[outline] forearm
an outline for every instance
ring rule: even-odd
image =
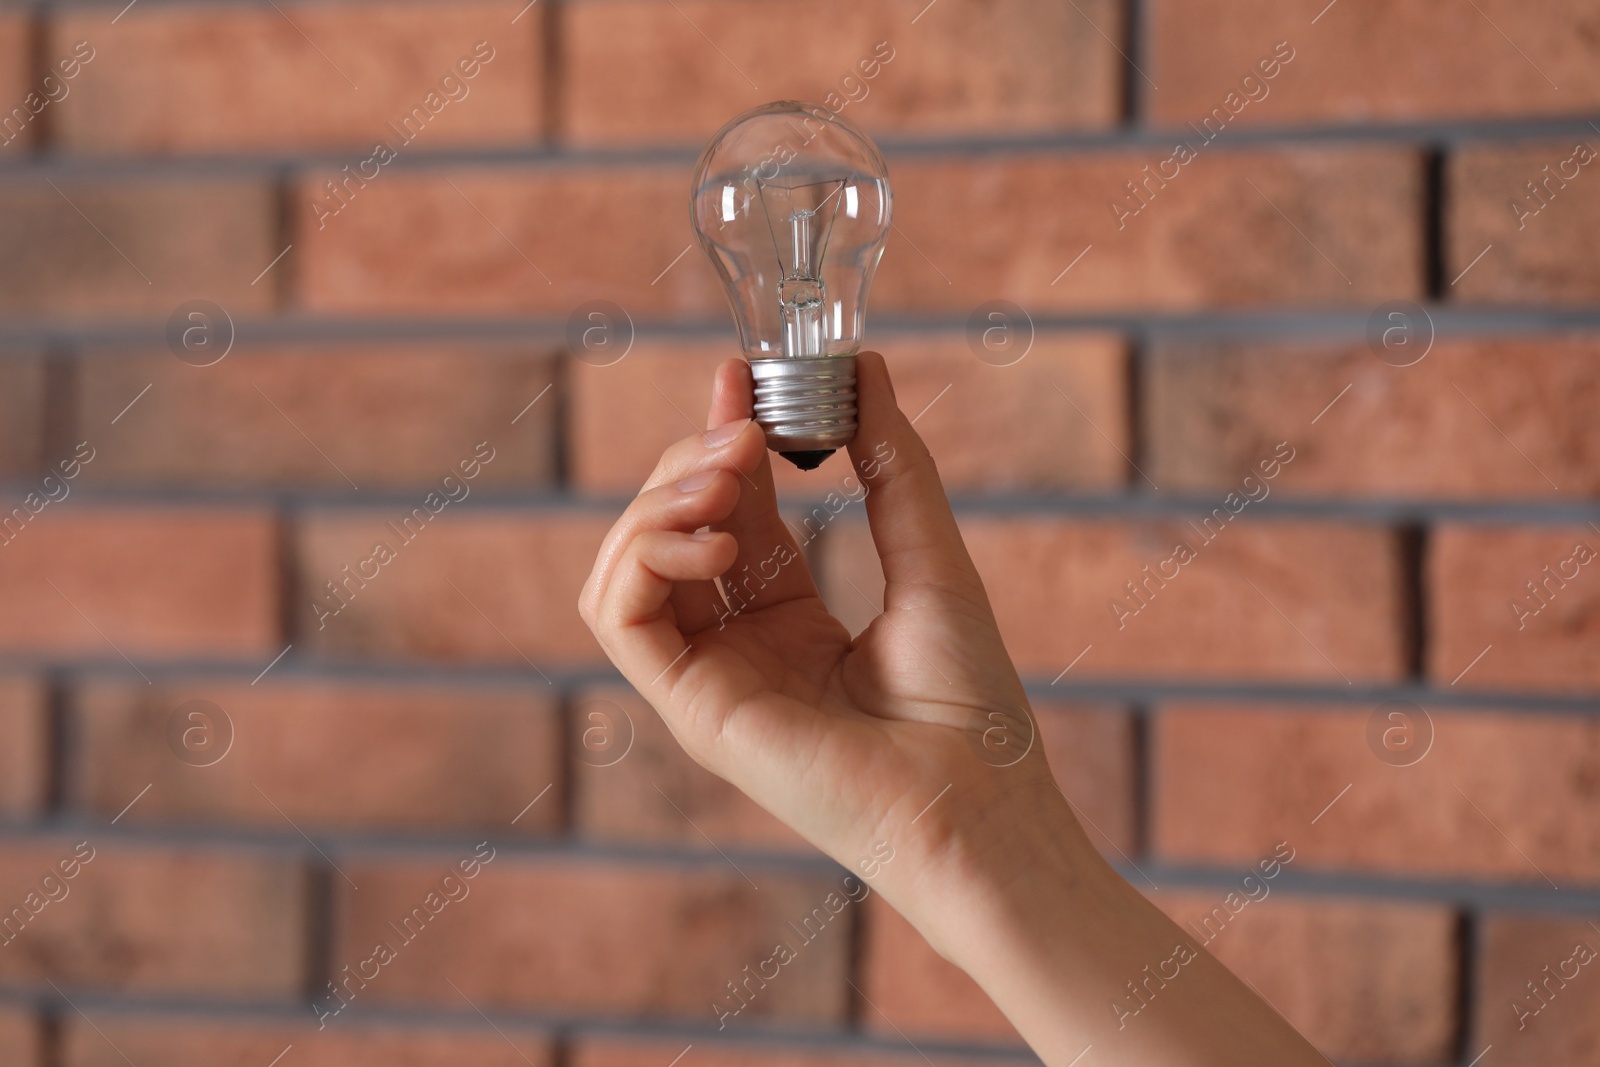
[[[1106,864],[1093,850],[1063,802],[1056,810],[1033,813],[1023,855],[1014,844],[993,852],[961,876],[954,903],[921,920],[935,945],[982,986],[1047,1065],[1054,1067],[1236,1067],[1253,1064],[1295,1067],[1328,1063],[1288,1023]]]

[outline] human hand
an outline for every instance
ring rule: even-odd
[[[718,369],[708,421],[713,430],[675,443],[606,539],[580,600],[580,612],[620,670],[658,711],[691,757],[731,782],[836,860],[861,872],[942,954],[974,977],[1049,1066],[1076,1065],[1091,1048],[1105,1067],[1220,1067],[1243,1062],[1305,1067],[1325,1062],[1282,1018],[1104,863],[1090,846],[1033,741],[1031,712],[927,450],[897,406],[881,356],[858,356],[859,431],[849,453],[867,491],[864,502],[885,577],[884,610],[855,640],[826,607],[778,509],[764,436],[750,418],[752,398],[748,366],[735,359]],[[1183,981],[1163,982],[1160,1011],[1130,1027],[1118,997],[1174,952],[1184,960]],[[999,755],[982,740],[995,729],[1022,753]]]
[[[769,455],[759,426],[751,422],[751,374],[743,360],[730,360],[716,374],[708,421],[711,431],[675,443],[606,539],[580,601],[580,612],[618,668],[661,715],[690,756],[749,795],[841,864],[875,877],[874,886],[948,956],[948,937],[931,902],[970,892],[977,870],[992,874],[1038,851],[1017,845],[1020,831],[1049,821],[1051,847],[1086,847],[1034,741],[1032,715],[927,449],[898,407],[882,356],[865,352],[858,357],[859,430],[850,450],[885,577],[884,610],[855,640],[826,607],[776,503]],[[881,864],[887,847],[898,859]],[[726,601],[712,581],[722,578]]]

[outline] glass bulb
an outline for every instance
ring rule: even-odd
[[[722,277],[755,384],[755,413],[772,447],[803,469],[813,469],[856,433],[855,355],[860,347],[868,291],[890,228],[892,200],[885,161],[872,141],[852,123],[820,105],[781,100],[752,109],[730,121],[709,143],[696,166],[691,197],[691,219],[696,236]]]

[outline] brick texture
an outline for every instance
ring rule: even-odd
[[[0,819],[15,820],[36,814],[44,805],[49,763],[49,727],[47,717],[45,688],[39,681],[23,677],[0,677],[0,736],[6,737],[6,744],[0,750]]]
[[[713,341],[673,343],[651,340],[639,341],[623,360],[603,366],[599,356],[591,364],[580,349],[567,364],[571,400],[568,439],[575,485],[590,493],[636,494],[653,470],[663,450],[672,443],[704,427],[713,373],[721,362],[738,354],[737,341],[726,338]],[[835,477],[849,473],[847,460],[836,456],[822,468]],[[774,473],[792,487],[797,481],[774,464]],[[624,436],[616,431],[625,417],[631,430]]]
[[[302,486],[333,489],[436,486],[449,474],[461,480],[461,462],[472,460],[478,442],[488,441],[495,457],[487,464],[475,463],[468,488],[545,486],[554,477],[554,403],[548,399],[525,410],[553,382],[551,360],[528,352],[397,347],[354,352],[326,349],[248,350],[242,345],[214,365],[196,368],[165,353],[115,353],[83,360],[77,371],[77,421],[83,428],[116,427],[96,431],[104,452],[85,472],[85,482],[100,485]],[[138,404],[121,414],[135,396]]]
[[[1103,335],[1039,334],[1028,351],[980,359],[962,339],[889,336],[881,346],[894,374],[897,396],[936,458],[946,487],[956,492],[995,493],[1011,490],[1113,489],[1126,482],[1129,435],[1125,353],[1120,341]],[[575,485],[590,492],[635,492],[644,483],[665,447],[703,425],[714,367],[738,351],[733,343],[640,344],[624,361],[604,367],[573,359],[570,365],[572,400],[570,448]],[[774,470],[781,493],[814,499],[853,475],[847,457],[839,454],[812,475],[775,461]],[[984,430],[995,417],[1008,425],[1033,427],[1027,435],[998,437]],[[619,440],[616,427],[622,411],[633,421],[630,433]]]
[[[1457,1022],[1458,957],[1456,917],[1445,907],[1274,897],[1269,889],[1266,897],[1248,902],[1236,913],[1223,904],[1228,891],[1157,895],[1161,907],[1230,969],[1251,983],[1321,1052],[1339,1062],[1430,1064],[1449,1061]],[[1256,880],[1250,891],[1258,895],[1272,883]]]
[[[252,656],[277,653],[276,533],[267,515],[236,510],[108,508],[78,507],[69,496],[46,505],[16,532],[5,525],[7,540],[0,548],[0,595],[13,609],[0,620],[0,647],[46,654],[70,654],[121,661],[120,656]],[[16,522],[14,509],[4,517]]]
[[[0,1009],[0,1053],[6,1057],[6,1062],[16,1064],[20,1067],[37,1067],[41,1062],[41,1044],[38,1022],[32,1015],[19,1008],[8,1006]]]
[[[0,15],[0,98],[4,111],[0,113],[0,159],[21,156],[33,142],[35,114],[34,109],[40,106],[38,100],[28,101],[28,93],[36,88],[28,83],[28,61],[30,21],[26,13],[21,11],[2,11]],[[23,109],[20,115],[15,111],[17,107]]]
[[[1287,840],[1296,850],[1294,869],[1349,869],[1431,876],[1453,875],[1543,886],[1600,880],[1600,836],[1591,824],[1566,818],[1565,811],[1592,809],[1600,776],[1600,731],[1593,722],[1570,717],[1499,712],[1445,712],[1406,704],[1378,703],[1352,710],[1313,706],[1301,709],[1172,704],[1158,716],[1154,736],[1152,848],[1163,859],[1205,865],[1248,864]],[[1402,767],[1380,757],[1385,729],[1411,732],[1391,735],[1395,744],[1414,736]]]
[[[1505,1064],[1521,1067],[1552,1063],[1579,1063],[1593,1059],[1600,1050],[1600,982],[1593,981],[1592,970],[1600,953],[1600,934],[1592,917],[1490,915],[1481,926],[1482,956],[1475,984],[1475,1010],[1474,1049],[1492,1042]]]
[[[349,149],[351,164],[367,157],[378,140],[404,152],[407,133],[428,149],[465,144],[524,144],[539,138],[541,19],[525,17],[512,27],[501,6],[474,0],[452,3],[400,2],[285,3],[277,8],[140,8],[129,12],[110,31],[99,13],[70,14],[53,23],[49,51],[64,54],[79,40],[91,40],[98,54],[80,77],[77,101],[62,110],[58,138],[63,148],[82,153],[266,151],[293,148]],[[474,77],[461,77],[463,60]]]
[[[1080,676],[1156,676],[1245,677],[1331,681],[1395,680],[1404,670],[1401,602],[1395,582],[1400,563],[1398,540],[1381,528],[1285,522],[1252,523],[1247,510],[1239,510],[1235,529],[1212,517],[1210,528],[1184,525],[975,518],[962,523],[967,543],[988,590],[1008,649],[1022,671],[1054,679],[1087,649],[1072,671]],[[849,522],[827,530],[825,557],[829,602],[854,633],[866,626],[874,615],[860,593],[881,604],[882,576],[865,526]],[[1175,559],[1180,540],[1193,550],[1191,562],[1166,567],[1178,576],[1159,585],[1161,563]],[[1140,583],[1135,601],[1125,584]]]
[[[1290,873],[1228,926],[1213,948],[1340,1064],[1590,1063],[1600,1047],[1586,965],[1524,1028],[1511,998],[1592,934],[1600,875],[1600,633],[1599,271],[1596,266],[1600,13],[1579,1],[815,0],[801,19],[781,0],[278,0],[274,3],[0,2],[0,719],[0,1062],[39,1067],[172,1063],[755,1067],[1013,1063],[1026,1054],[996,1007],[876,898],[827,909],[844,872],[680,750],[659,717],[613,670],[574,608],[600,542],[668,444],[701,427],[714,366],[739,352],[725,296],[685,217],[695,151],[737,111],[779,97],[815,100],[858,123],[884,148],[896,201],[863,341],[888,357],[901,404],[929,445],[1036,711],[1039,745],[1096,847],[1181,919],[1199,921],[1279,841],[1296,850]],[[847,455],[806,474],[775,462],[781,505],[832,608],[857,633],[875,619],[884,586]],[[99,857],[34,917],[48,868],[86,837]],[[1376,344],[1393,301],[1408,303],[1414,350]],[[442,879],[479,841],[500,851],[470,880]],[[591,347],[594,310],[610,313],[612,351]],[[793,939],[797,957],[770,980],[757,970]],[[210,318],[209,349],[193,348],[194,311]],[[483,40],[475,76],[446,77]]]
[[[447,831],[491,828],[497,833],[546,833],[559,823],[558,799],[530,808],[511,831],[511,819],[559,776],[559,726],[552,700],[544,693],[504,689],[302,683],[194,683],[158,685],[93,683],[76,695],[74,724],[82,770],[74,800],[97,814],[113,818],[147,782],[152,791],[123,818],[126,823],[207,822],[274,828],[343,829]]]
[[[10,940],[0,959],[0,982],[45,991],[47,978],[65,985],[152,994],[288,997],[299,990],[306,966],[303,931],[308,914],[308,879],[300,866],[240,850],[217,851],[111,845],[92,830],[87,838],[5,842],[0,848],[0,896],[9,917],[35,894],[50,896],[19,932],[5,931]],[[75,858],[81,860],[72,879],[58,877]]]
[[[740,1067],[749,1063],[763,1067],[894,1067],[906,1063],[906,1056],[899,1049],[867,1048],[839,1050],[791,1045],[778,1046],[770,1042],[739,1043],[738,1039],[722,1040],[702,1038],[694,1043],[694,1062],[705,1067]],[[681,1043],[594,1037],[582,1040],[573,1052],[573,1067],[646,1067],[665,1062],[684,1050]],[[952,1057],[930,1050],[925,1061],[943,1067],[1000,1067],[1017,1063],[1015,1055],[985,1059],[974,1057]]]
[[[1586,254],[1579,236],[1600,223],[1600,200],[1584,187],[1594,182],[1600,153],[1600,139],[1588,130],[1572,138],[1506,146],[1469,146],[1451,156],[1446,174],[1449,196],[1444,271],[1452,281],[1450,298],[1469,304],[1581,304],[1594,301],[1600,292],[1600,271]]]
[[[879,900],[870,902],[862,962],[865,981],[863,992],[868,1005],[863,1011],[866,1028],[882,1034],[919,1033],[954,1041],[964,1040],[1022,1044],[1021,1038],[1003,1014],[966,974],[943,959],[905,919]]]
[[[64,1030],[64,1067],[125,1067],[125,1063],[269,1063],[291,1046],[295,1062],[312,1067],[436,1067],[467,1062],[493,1067],[547,1067],[551,1062],[548,1039],[505,1022],[496,1029],[426,1028],[411,1026],[380,1028],[354,1020],[339,1020],[320,1031],[313,1025],[267,1024],[236,1019],[208,1020],[166,1017],[106,1020],[97,1016],[93,1029],[74,1018]]]
[[[1239,974],[1251,980],[1321,1051],[1356,1062],[1431,1063],[1448,1056],[1457,1013],[1453,992],[1457,971],[1454,916],[1445,908],[1334,902],[1304,898],[1272,899],[1269,893],[1224,923],[1203,924],[1227,893],[1158,893],[1163,910]],[[876,901],[870,912],[863,966],[869,981],[867,1026],[884,1034],[921,1033],[953,1040],[1020,1042],[1010,1024],[971,980],[937,955],[906,921]]]
[[[1149,14],[1152,55],[1147,72],[1161,89],[1149,95],[1151,118],[1164,125],[1177,126],[1210,113],[1230,91],[1255,97],[1239,117],[1265,124],[1380,121],[1580,114],[1600,101],[1600,82],[1591,63],[1594,41],[1600,37],[1600,18],[1587,4],[1567,0],[1531,8],[1511,0],[1477,0],[1471,5],[1432,2],[1397,6],[1378,0],[1345,0],[1329,11],[1318,5],[1284,5],[1265,0],[1154,0]],[[1281,41],[1289,42],[1294,58],[1261,88],[1258,64]],[[1240,86],[1252,72],[1257,82]]]
[[[1189,344],[1160,346],[1152,355],[1144,381],[1146,471],[1156,483],[1173,490],[1227,490],[1282,441],[1292,442],[1297,457],[1269,491],[1306,496],[1404,495],[1464,499],[1487,497],[1591,496],[1600,489],[1600,432],[1588,415],[1600,401],[1592,370],[1598,352],[1588,340],[1438,340],[1419,363],[1404,368],[1385,363],[1364,345]]]
[[[273,307],[272,289],[250,284],[281,250],[272,231],[273,207],[270,187],[243,179],[183,180],[168,182],[126,178],[106,184],[75,180],[48,182],[26,179],[0,184],[0,311],[13,316],[59,315],[98,318],[139,315],[160,322],[186,301],[206,298],[234,315],[263,312]]]
[[[874,306],[947,314],[953,304],[964,317],[985,300],[1011,299],[1030,311],[1153,308],[1171,310],[1275,304],[1348,305],[1419,296],[1423,273],[1420,241],[1421,167],[1410,151],[1381,149],[1219,152],[1205,147],[1162,188],[1157,169],[1173,152],[1165,147],[1138,154],[1121,152],[1054,158],[907,161],[894,172],[898,234],[891,236],[873,296]],[[1156,176],[1136,201],[1124,183],[1144,183],[1147,164]]]
[[[34,355],[0,355],[0,423],[0,476],[19,479],[30,479],[44,463],[41,453],[45,405],[45,369],[43,361]]]
[[[729,1026],[760,1018],[824,1024],[842,1021],[848,987],[843,983],[854,903],[828,919],[809,943],[785,924],[800,921],[840,890],[840,879],[777,874],[747,867],[752,883],[719,858],[691,868],[521,862],[503,855],[482,867],[467,894],[438,914],[439,935],[426,928],[408,944],[391,927],[419,905],[451,864],[473,852],[467,847],[436,862],[365,861],[344,866],[359,892],[341,883],[335,966],[367,958],[380,939],[395,947],[395,957],[354,1001],[417,1002],[455,993],[446,978],[482,1007],[578,1010],[587,1014],[675,1017],[714,1027],[719,1017],[711,1004],[721,996],[730,1010],[739,1005],[726,983],[745,980],[744,967],[753,969],[747,1005]],[[795,957],[762,989],[757,966],[772,958],[778,941],[789,943]]]
[[[1594,690],[1600,683],[1600,528],[1589,524],[1533,530],[1448,526],[1436,531],[1429,545],[1427,566],[1428,616],[1435,633],[1428,659],[1429,675],[1440,685],[1497,689],[1517,687],[1533,690]]]
[[[872,306],[925,312],[955,305],[968,313],[989,299],[1006,298],[1033,310],[1148,306],[1183,310],[1211,303],[1240,307],[1270,302],[1339,304],[1419,294],[1422,270],[1419,230],[1409,223],[1419,208],[1421,169],[1414,154],[1397,150],[1307,151],[1202,155],[1120,229],[1110,201],[1161,156],[1097,155],[1068,162],[1020,157],[980,165],[950,160],[911,161],[895,171],[900,237],[891,237]],[[656,169],[630,171],[531,172],[523,176],[402,174],[354,192],[340,215],[319,218],[316,176],[299,187],[291,215],[306,247],[298,301],[309,310],[355,312],[516,312],[566,315],[588,300],[610,299],[633,316],[721,312],[724,306],[708,262],[694,251],[684,218],[682,174]],[[1244,229],[1258,254],[1217,260]],[[1102,255],[1063,276],[1078,250],[1097,242]],[[1086,206],[1068,216],[1053,211],[1063,198]]]
[[[1092,705],[1034,702],[1040,743],[1057,783],[1097,846],[1114,860],[1137,851],[1140,846],[1136,802],[1138,759],[1134,721],[1124,709]]]
[[[813,851],[802,839],[730,785],[698,765],[678,745],[658,713],[629,688],[613,686],[581,690],[571,705],[568,733],[574,773],[572,806],[574,827],[581,835],[599,840],[653,844],[669,841],[681,848],[703,850],[732,846]]]
[[[413,509],[431,513],[422,495],[412,507],[397,506],[389,510],[318,514],[307,518],[297,536],[300,579],[292,608],[308,647],[329,656],[500,663],[535,671],[552,663],[596,662],[599,648],[576,615],[577,598],[602,539],[614,520],[608,515],[571,514],[534,519],[491,513],[451,514],[448,501],[424,525]],[[385,555],[374,550],[380,542],[394,553],[387,563],[374,562]],[[336,583],[337,600],[327,584]]]
[[[820,103],[871,129],[902,134],[1024,132],[1108,127],[1118,118],[1120,60],[1113,45],[1121,18],[1116,0],[1085,1],[1075,10],[1039,0],[1012,0],[983,4],[960,0],[920,16],[911,27],[902,6],[880,0],[863,3],[826,0],[807,9],[808,23],[829,28],[826,33],[792,33],[792,7],[770,0],[748,5],[736,0],[691,0],[675,10],[639,0],[572,7],[564,19],[569,85],[562,132],[580,144],[706,140],[739,110],[780,98]]]
[[[330,173],[312,173],[295,187],[289,214],[302,253],[295,303],[306,310],[327,313],[430,313],[515,312],[566,317],[588,301],[610,300],[636,319],[649,315],[724,312],[726,305],[708,259],[693,248],[686,210],[687,182],[681,167],[619,170],[547,169],[520,171],[386,173],[363,187],[349,186],[342,209],[325,189]]]

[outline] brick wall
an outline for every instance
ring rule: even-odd
[[[27,915],[0,947],[0,1061],[25,1067],[151,1064],[662,1067],[1013,1063],[1027,1056],[996,1009],[875,897],[852,907],[724,1031],[710,1005],[841,873],[679,752],[650,710],[611,673],[572,607],[597,541],[665,445],[701,415],[711,368],[733,348],[722,297],[686,226],[687,175],[704,138],[738,109],[788,94],[827,102],[884,142],[899,200],[869,327],[946,475],[1063,788],[1109,856],[1339,1063],[1496,1066],[1600,1063],[1600,976],[1575,949],[1600,942],[1600,332],[1599,11],[1576,0],[933,0],[753,0],[115,0],[0,4],[0,504],[0,907]],[[806,548],[842,618],[865,626],[881,583],[859,513],[845,512]],[[576,346],[568,322],[594,300],[627,312],[611,352]],[[798,521],[848,472],[838,460],[780,482]],[[1294,853],[1265,898],[1240,901],[1240,878],[1282,842]],[[995,300],[1010,302],[1007,345],[978,342]],[[397,547],[373,578],[356,575],[379,539]]]

